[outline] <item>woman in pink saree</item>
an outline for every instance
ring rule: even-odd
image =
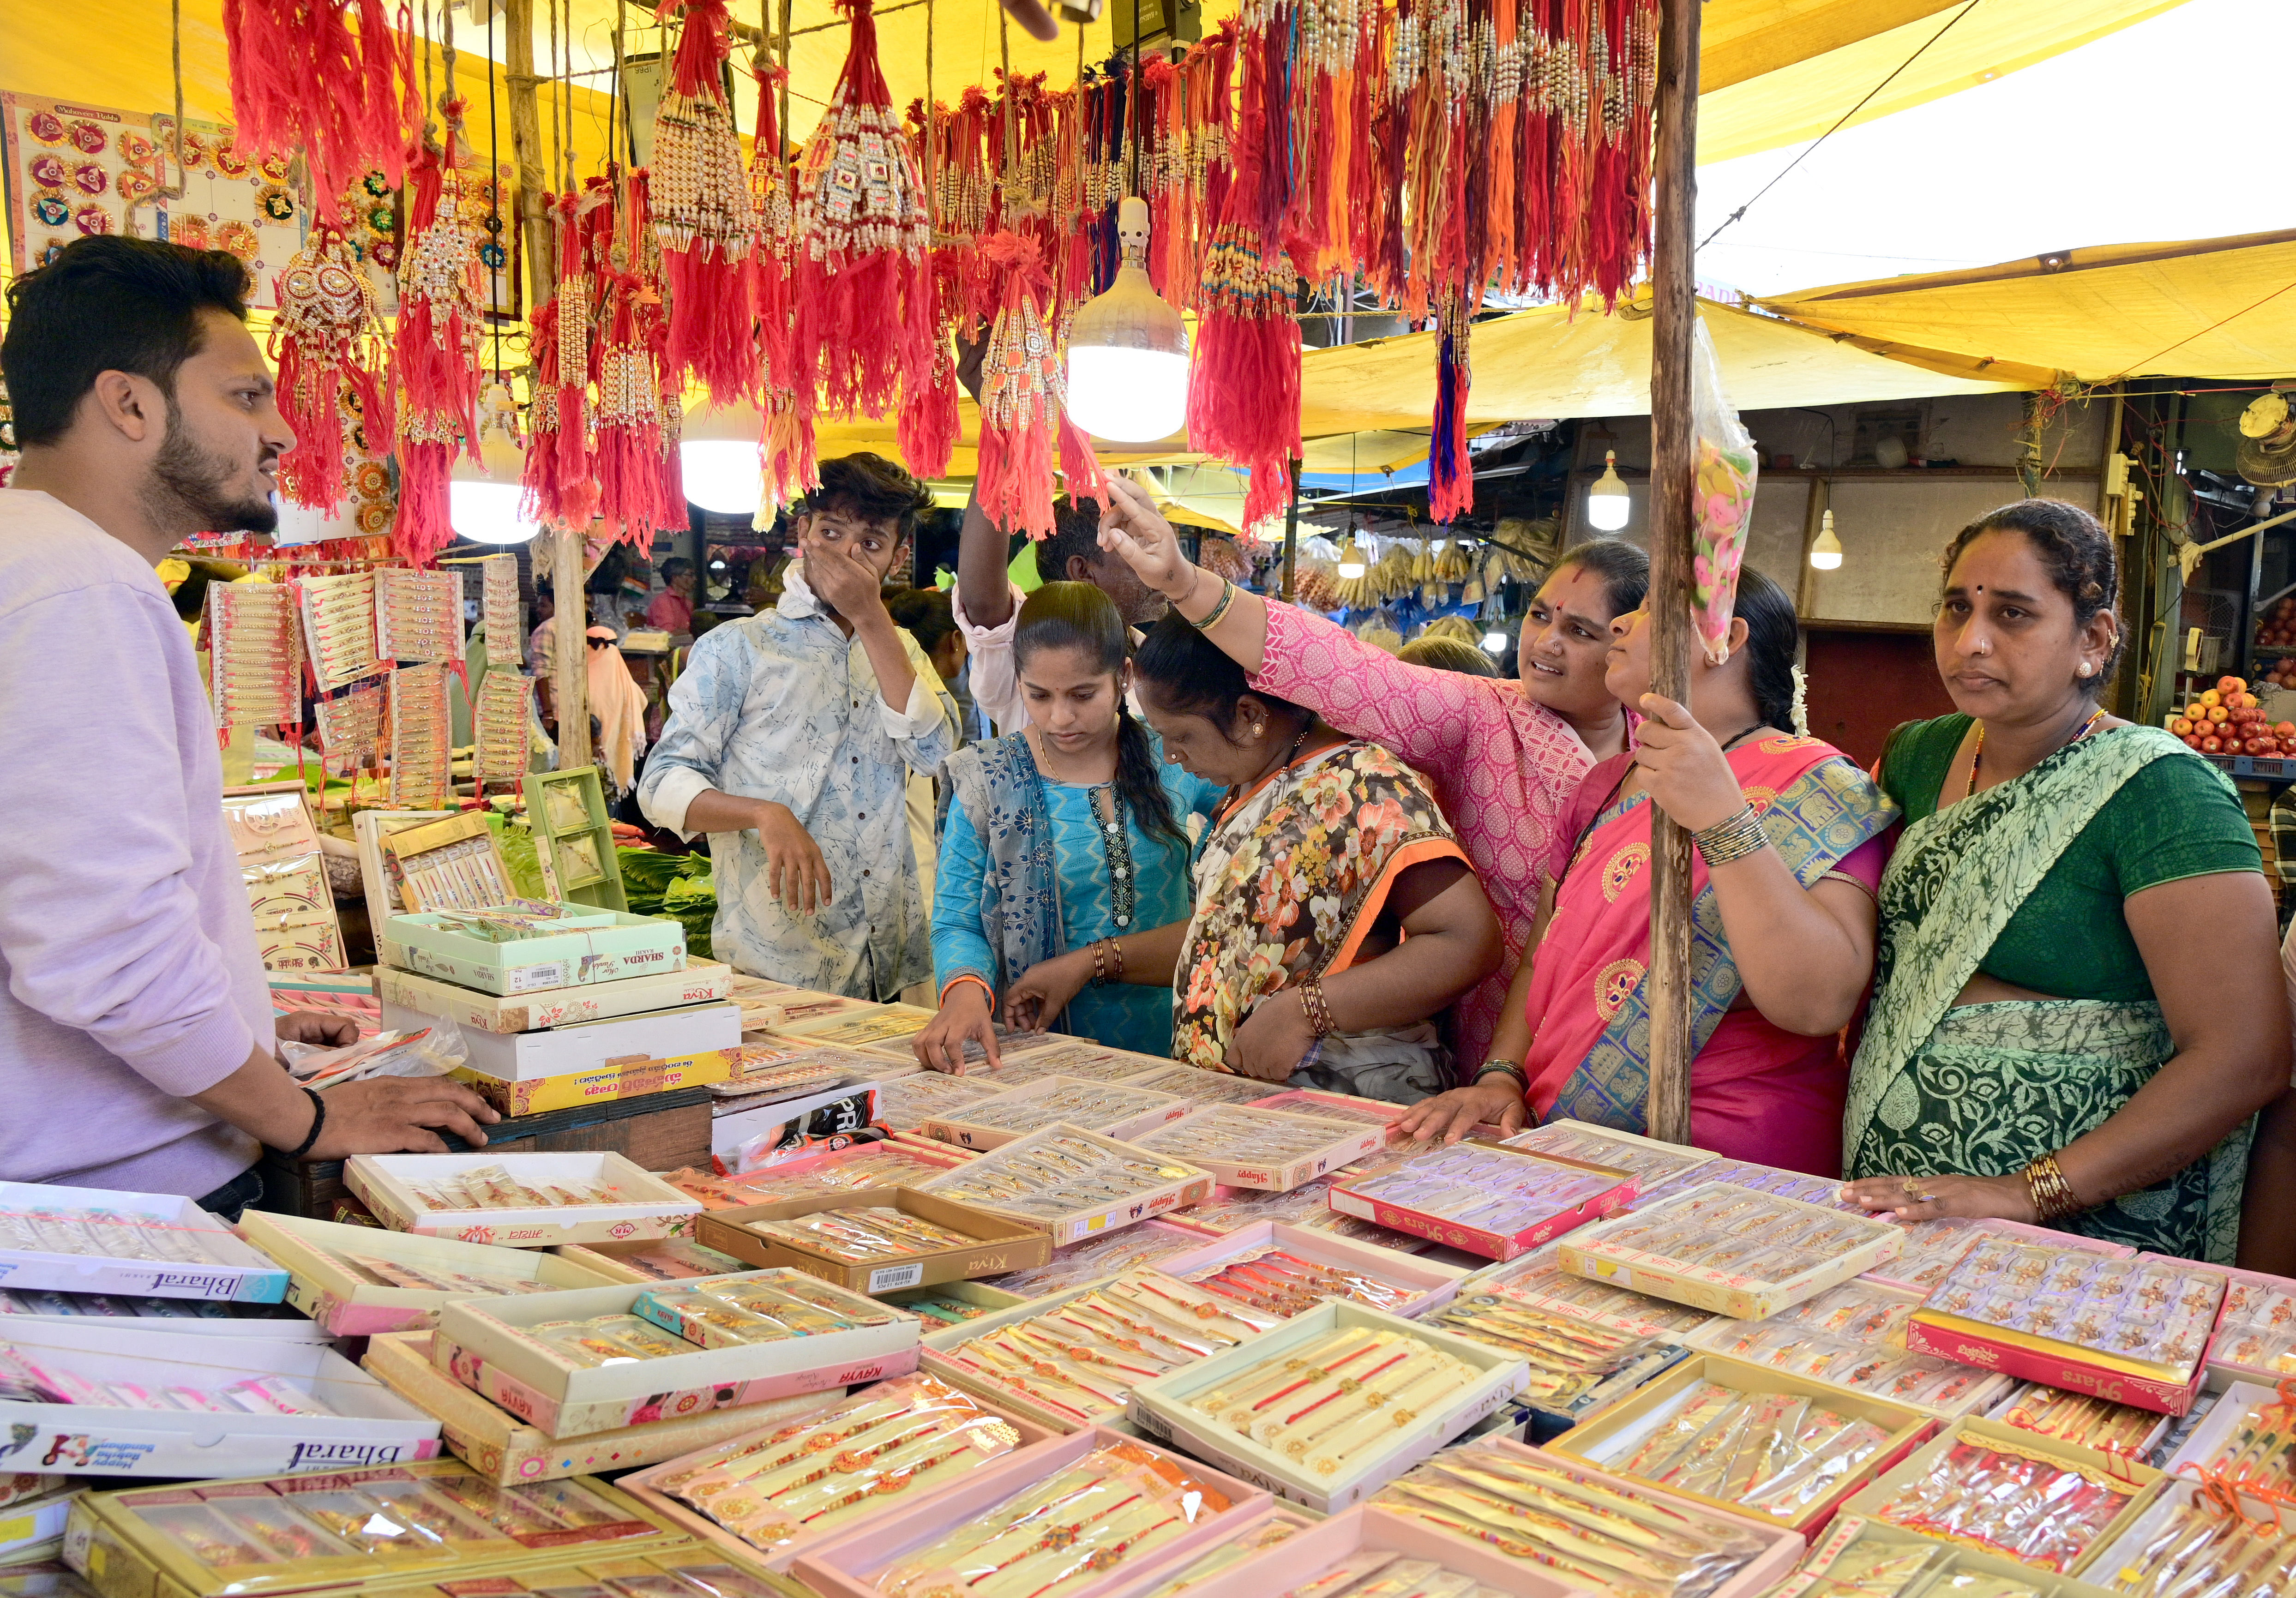
[[[1726,1156],[1837,1176],[1848,1074],[1838,1036],[1861,1005],[1873,972],[1877,886],[1894,809],[1857,765],[1829,744],[1793,733],[1792,664],[1800,634],[1790,600],[1751,567],[1742,574],[1729,660],[1720,666],[1695,663],[1690,709],[1649,693],[1647,614],[1640,611],[1615,621],[1608,681],[1621,701],[1648,713],[1634,750],[1595,766],[1566,813],[1533,950],[1527,1012],[1532,1038],[1521,1067],[1486,1063],[1473,1086],[1423,1102],[1398,1123],[1398,1132],[1456,1139],[1480,1120],[1509,1127],[1565,1117],[1637,1133],[1647,1129],[1652,804],[1693,832],[1692,1143]]]

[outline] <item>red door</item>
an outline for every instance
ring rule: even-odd
[[[1948,714],[1955,709],[1936,671],[1931,632],[1854,630],[1806,627],[1807,709],[1809,733],[1832,743],[1868,768],[1878,759],[1888,733],[1901,723]]]

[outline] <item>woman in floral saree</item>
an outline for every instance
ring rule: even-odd
[[[1400,1102],[1414,1102],[1451,1081],[1449,1055],[1433,1020],[1496,968],[1504,947],[1490,904],[1423,780],[1379,746],[1344,738],[1300,706],[1247,690],[1243,670],[1177,614],[1152,628],[1133,663],[1144,712],[1169,758],[1198,777],[1230,788],[1197,856],[1191,918],[1117,942],[1123,981],[1174,987],[1174,1058],[1200,1068]],[[1037,968],[1013,991],[1021,1020],[1058,1009],[1092,973],[1070,958]]]
[[[1727,660],[1694,663],[1691,708],[1651,694],[1646,610],[1616,620],[1609,682],[1620,699],[1647,712],[1634,750],[1595,767],[1566,815],[1562,854],[1533,947],[1522,1064],[1494,1060],[1472,1085],[1418,1107],[1398,1124],[1401,1131],[1456,1139],[1479,1122],[1519,1127],[1526,1118],[1570,1118],[1636,1132],[1646,1130],[1651,821],[1653,803],[1693,832],[1692,1143],[1729,1156],[1833,1176],[1841,1171],[1839,1119],[1846,1085],[1836,1034],[1851,1020],[1871,978],[1877,886],[1893,811],[1856,765],[1824,742],[1793,734],[1792,662],[1800,633],[1790,600],[1752,568],[1742,572]]]
[[[2274,962],[2274,907],[2253,834],[2230,782],[2166,731],[2118,721],[2097,703],[2120,655],[2114,544],[2092,515],[2058,501],[2025,500],[1972,522],[1949,546],[1934,639],[1939,670],[1961,713],[1899,728],[1881,761],[1880,778],[1910,820],[1882,887],[1882,954],[1876,996],[1851,1075],[1845,1134],[1849,1198],[1907,1220],[1987,1217],[2039,1223],[2153,1251],[2217,1261],[2258,1263],[2269,1234],[2286,1232],[2296,1201],[2279,1176],[2243,1195],[2251,1119],[2288,1088],[2291,1042],[2284,990]]]

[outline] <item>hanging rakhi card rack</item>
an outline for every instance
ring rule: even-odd
[[[329,775],[346,778],[379,763],[388,692],[384,679],[378,677],[351,684],[331,696],[314,700],[317,735],[325,770]]]
[[[390,699],[391,762],[390,797],[392,805],[414,807],[437,807],[453,797],[449,770],[450,727],[443,666],[433,664],[403,668],[390,675]]]
[[[453,571],[421,571],[389,567],[374,573],[376,652],[384,660],[407,663],[459,660],[463,658],[463,603],[460,576]]]
[[[529,755],[529,733],[533,690],[532,679],[493,664],[490,658],[489,668],[480,680],[473,715],[475,783],[482,790],[514,790],[526,774]]]
[[[380,670],[375,635],[375,573],[363,571],[339,575],[303,577],[292,585],[302,625],[306,652],[316,688],[322,696],[376,674]]]
[[[516,556],[499,553],[480,561],[482,582],[480,619],[487,635],[489,665],[503,664],[515,669],[520,657],[519,645],[522,636]]]
[[[209,654],[211,699],[217,725],[225,728],[298,726],[301,719],[300,670],[293,598],[288,590],[266,582],[213,583],[207,587],[201,643]]]

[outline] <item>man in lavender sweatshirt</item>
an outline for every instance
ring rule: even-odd
[[[217,733],[188,638],[153,568],[182,537],[203,531],[271,531],[275,463],[295,442],[274,400],[272,375],[244,323],[247,276],[231,254],[106,235],[77,242],[10,288],[12,319],[0,351],[22,458],[0,504],[0,1179],[181,1194],[232,1217],[258,1193],[257,1144],[316,1156],[444,1149],[436,1128],[482,1144],[479,1124],[499,1119],[470,1090],[439,1078],[344,1083],[319,1095],[295,1086],[274,1055],[275,1035],[344,1042],[329,1022],[274,1018],[249,905],[223,817]]]

